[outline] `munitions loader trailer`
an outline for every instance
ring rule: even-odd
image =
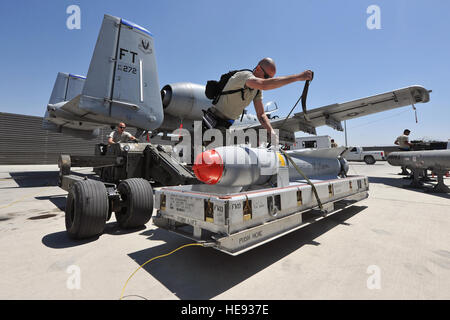
[[[368,178],[363,176],[353,176],[346,178],[313,182],[321,203],[322,210],[318,210],[318,201],[314,195],[311,185],[301,182],[292,183],[288,186],[253,190],[232,194],[214,194],[207,190],[209,186],[201,185],[191,185],[172,187],[165,187],[155,191],[155,207],[158,213],[153,218],[154,225],[174,232],[195,241],[200,242],[231,255],[237,255],[308,225],[359,201],[367,198],[369,186]]]
[[[285,179],[275,187],[265,186],[248,187],[245,191],[233,192],[203,184],[193,184],[198,182],[189,169],[179,163],[166,152],[163,147],[146,144],[127,143],[114,145],[105,151],[104,146],[98,144],[96,156],[77,156],[61,155],[59,160],[60,174],[59,184],[68,194],[65,212],[66,229],[70,237],[77,239],[89,238],[103,233],[106,223],[114,212],[119,226],[123,228],[138,228],[150,221],[154,207],[158,210],[152,222],[157,226],[232,255],[237,255],[308,225],[368,197],[369,184],[367,176],[350,176],[338,179],[315,181],[308,183],[302,181],[290,182]],[[93,167],[98,176],[93,179],[80,176],[71,171],[71,167]],[[151,182],[161,185],[174,185],[153,190]]]

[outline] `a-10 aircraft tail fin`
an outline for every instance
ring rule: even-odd
[[[55,81],[51,96],[49,102],[50,105],[54,105],[58,103],[71,100],[81,93],[86,79],[87,78],[83,76],[59,72]]]
[[[147,29],[121,18],[105,15],[101,27],[86,77],[63,73],[58,74],[45,116],[44,128],[52,130],[47,122],[53,122],[61,133],[60,126],[77,130],[86,130],[91,131],[93,124],[115,125],[121,121],[126,121],[127,125],[145,130],[152,130],[157,128],[161,125],[164,116],[159,84],[153,40],[153,36]],[[66,121],[58,121],[58,117]]]
[[[146,29],[126,20],[105,14],[88,72],[86,81],[82,91],[80,106],[84,110],[115,119],[127,119],[129,125],[144,129],[153,129],[159,127],[163,119],[163,111],[158,79],[156,61],[152,34]]]
[[[116,119],[127,119],[129,125],[144,129],[155,129],[163,122],[163,110],[159,86],[153,40],[153,35],[146,29],[124,19],[105,15],[103,21],[89,68],[86,81],[82,91],[81,103],[80,107],[84,110]]]
[[[42,124],[43,129],[79,137],[86,139],[90,139],[98,136],[100,131],[97,125],[84,121],[76,116],[65,112],[63,107],[65,106],[67,102],[77,100],[82,91],[86,77],[82,76],[60,72],[57,75],[52,92]]]

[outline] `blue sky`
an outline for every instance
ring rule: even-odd
[[[62,71],[86,75],[104,13],[128,19],[150,30],[154,35],[160,87],[168,83],[187,81],[203,84],[232,69],[253,68],[259,59],[269,56],[276,61],[278,75],[297,73],[307,69],[315,70],[315,78],[310,87],[308,101],[309,108],[344,102],[416,84],[432,90],[430,103],[417,105],[419,123],[415,122],[411,106],[348,121],[348,144],[365,146],[378,145],[390,145],[405,128],[411,129],[411,140],[423,138],[442,140],[450,139],[450,105],[448,95],[450,88],[448,77],[450,73],[450,2],[446,0],[432,0],[428,1],[402,0],[339,1],[333,0],[302,1],[298,0],[220,1],[196,0],[132,1],[18,1],[0,2],[0,14],[3,27],[0,29],[2,70],[0,80],[0,111],[5,112],[42,116],[49,98],[57,72]],[[286,115],[297,100],[303,88],[303,82],[298,82],[263,94],[265,102],[275,100],[280,107],[279,116]],[[81,8],[81,30],[68,30],[66,8],[74,3]],[[378,5],[381,10],[381,30],[368,30],[366,22],[370,15],[365,12],[370,5]],[[322,126],[317,130],[319,135],[331,135],[340,145],[344,144],[344,134]]]

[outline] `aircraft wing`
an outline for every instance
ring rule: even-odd
[[[425,103],[430,100],[429,91],[421,86],[411,86],[406,88],[396,90],[343,103],[335,104],[313,109],[307,111],[306,115],[302,112],[297,113],[288,119],[282,118],[271,122],[272,128],[280,130],[280,139],[291,140],[295,140],[294,133],[300,131],[312,134],[316,134],[315,128],[320,126],[327,125],[339,131],[343,131],[341,121],[352,119],[368,115],[393,109],[418,103]],[[245,127],[245,129],[253,128],[255,129],[262,128],[261,124],[257,124]]]

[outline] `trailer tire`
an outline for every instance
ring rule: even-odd
[[[121,182],[118,187],[118,191],[122,199],[123,204],[120,210],[115,212],[116,220],[122,228],[136,228],[145,225],[151,218],[153,211],[153,193],[151,185],[147,180],[140,178],[130,178]]]
[[[372,156],[365,156],[364,158],[364,162],[369,165],[372,165],[376,163],[376,161],[374,157]]]
[[[66,229],[70,237],[74,239],[83,239],[88,238],[102,234],[104,230],[108,216],[109,202],[106,188],[103,183],[93,180],[82,180],[74,183],[68,194],[65,211],[65,219]]]

